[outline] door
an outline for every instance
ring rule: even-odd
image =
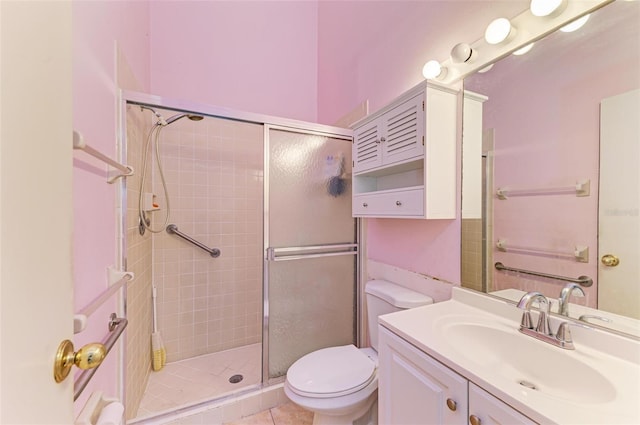
[[[379,325],[379,386],[378,391],[379,415],[379,424],[384,425],[415,424],[438,424],[463,425],[467,423],[467,380],[383,327]]]
[[[471,424],[494,425],[535,425],[536,423],[499,399],[484,390],[471,382],[469,384],[469,416]]]
[[[265,246],[265,319],[267,330],[264,340],[265,380],[283,376],[291,364],[307,353],[326,347],[355,343],[357,255],[356,222],[351,216],[351,140],[278,128],[267,127],[266,207]]]
[[[54,358],[60,341],[73,338],[73,292],[71,268],[72,172],[71,2],[4,2],[0,3],[1,56],[0,107],[0,333],[2,339],[0,346],[0,423],[23,424],[73,424],[73,383],[71,378],[57,385],[53,377]]]
[[[601,103],[600,178],[599,201],[599,235],[598,309],[640,319],[640,286],[637,279],[640,274],[640,266],[637,260],[640,249],[640,125],[638,119],[640,115],[640,90],[636,90],[605,99]],[[620,263],[606,261],[616,256]]]

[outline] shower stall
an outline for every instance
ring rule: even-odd
[[[351,138],[349,130],[201,106],[191,107],[162,105],[145,95],[129,93],[122,107],[123,138],[122,157],[138,172],[122,185],[122,263],[137,276],[126,292],[125,303],[129,326],[126,339],[124,383],[128,420],[140,420],[250,392],[281,382],[288,367],[302,355],[323,347],[356,343],[359,270],[357,222],[351,216]],[[152,371],[153,287],[156,291],[157,329],[166,351],[166,363],[159,371]],[[204,247],[219,249],[220,255],[214,256]],[[165,230],[177,228],[184,238]]]

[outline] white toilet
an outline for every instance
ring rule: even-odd
[[[303,408],[314,412],[314,425],[377,425],[377,389],[378,385],[377,370],[378,363],[377,350],[378,346],[377,319],[380,315],[433,303],[433,299],[425,295],[383,280],[371,280],[365,286],[369,332],[372,348],[359,349],[353,345],[326,348],[307,354],[295,362],[288,370],[284,386],[284,390],[289,399]]]

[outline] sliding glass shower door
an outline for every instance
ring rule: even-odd
[[[267,128],[267,177],[265,246],[265,320],[267,331],[264,340],[265,371],[264,381],[284,375],[291,364],[303,355],[320,348],[354,343],[356,336],[356,307],[357,241],[356,222],[351,213],[351,140],[276,128]]]

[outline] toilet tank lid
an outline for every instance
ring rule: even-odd
[[[365,288],[366,293],[382,299],[394,306],[405,309],[417,307],[424,305],[432,304],[434,301],[431,297],[385,280],[372,280],[366,283]]]

